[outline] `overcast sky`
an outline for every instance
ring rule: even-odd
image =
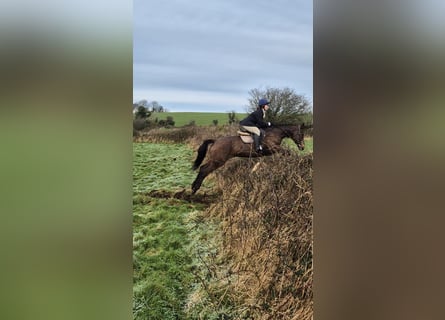
[[[268,87],[289,87],[313,102],[313,2],[308,0],[259,0],[251,1],[229,0],[176,0],[154,1],[134,0],[133,31],[134,42],[133,55],[133,101],[145,100],[158,102],[170,111],[223,112],[234,110],[238,112],[246,112],[250,90],[255,88],[264,89]]]

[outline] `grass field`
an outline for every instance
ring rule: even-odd
[[[159,120],[165,120],[169,116],[173,117],[175,124],[177,127],[189,124],[191,121],[195,121],[195,125],[209,125],[213,124],[213,120],[217,120],[219,125],[227,124],[229,119],[228,112],[222,113],[212,113],[190,112],[165,112],[161,113],[153,113],[150,118],[153,121],[156,117]],[[236,118],[239,120],[243,119],[246,115],[245,113],[236,113]]]
[[[192,271],[197,264],[192,253],[196,238],[211,231],[209,227],[204,230],[194,222],[195,216],[205,208],[204,203],[186,201],[174,196],[177,192],[189,187],[195,177],[196,173],[191,170],[191,164],[193,152],[189,147],[179,144],[134,143],[133,148],[133,283],[133,317],[137,320],[144,320],[148,319],[159,320],[188,319],[185,310],[187,299],[196,281]]]

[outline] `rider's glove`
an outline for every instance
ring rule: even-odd
[[[271,124],[271,123],[269,122],[267,123],[270,128]]]

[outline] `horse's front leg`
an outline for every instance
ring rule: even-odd
[[[266,156],[269,155],[271,155],[277,153],[285,155],[289,155],[290,154],[289,150],[285,149],[280,146],[272,146],[274,147],[269,147],[264,150],[263,150],[262,154]]]

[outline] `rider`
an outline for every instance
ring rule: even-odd
[[[264,136],[264,132],[263,128],[270,127],[272,123],[268,122],[264,122],[264,117],[265,119],[266,112],[269,108],[269,103],[270,103],[267,99],[263,98],[259,100],[258,109],[253,112],[247,117],[239,122],[242,129],[251,133],[255,144],[255,148],[256,152],[262,152],[262,146],[261,144]]]

